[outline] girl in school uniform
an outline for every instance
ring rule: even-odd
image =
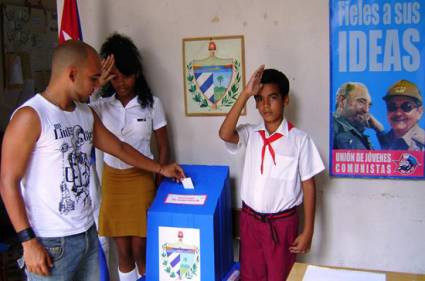
[[[104,59],[100,83],[104,85],[102,89],[103,97],[91,105],[97,113],[106,127],[121,140],[128,143],[149,158],[154,159],[150,148],[152,134],[157,142],[159,163],[164,164],[168,162],[169,150],[167,132],[167,123],[160,98],[153,96],[143,74],[140,53],[130,38],[119,34],[112,34],[104,43],[101,48],[101,55]],[[117,247],[119,263],[119,276],[121,281],[129,280],[137,280],[145,271],[146,231],[146,224],[147,210],[155,196],[156,187],[160,180],[159,172],[155,180],[153,173],[130,166],[111,155],[105,153],[102,180],[102,199],[99,217],[99,235],[113,237]]]

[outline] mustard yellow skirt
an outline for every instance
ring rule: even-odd
[[[125,169],[123,170],[113,168],[105,164],[102,177],[102,191],[101,206],[99,214],[99,235],[110,237],[133,236],[146,237],[146,229],[147,211],[155,196],[156,189],[152,173],[136,168]]]

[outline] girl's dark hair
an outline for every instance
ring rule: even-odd
[[[144,76],[141,62],[142,58],[137,48],[133,42],[129,37],[116,33],[110,35],[103,44],[100,51],[101,57],[105,59],[110,54],[114,55],[115,63],[115,67],[125,76],[136,75],[135,90],[139,104],[144,108],[147,106],[152,107],[153,103],[153,96],[151,91]],[[104,96],[112,96],[115,92],[115,90],[110,82],[103,87],[102,91]]]

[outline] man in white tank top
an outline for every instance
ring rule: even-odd
[[[93,145],[133,166],[180,180],[184,175],[183,170],[175,163],[163,166],[141,154],[129,145],[122,142],[106,129],[96,114],[85,103],[98,84],[101,71],[101,63],[97,52],[90,46],[82,42],[69,40],[55,49],[52,61],[52,75],[45,91],[36,95],[16,110],[6,130],[2,147],[1,178],[0,191],[10,218],[24,249],[23,260],[30,280],[98,280],[97,247],[97,235],[94,226],[89,188],[90,180],[90,154]]]

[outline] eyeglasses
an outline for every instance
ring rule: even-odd
[[[391,103],[387,104],[387,111],[390,112],[394,112],[398,110],[399,107],[403,112],[407,113],[411,111],[416,108],[417,108],[417,105],[413,103],[409,102],[404,102],[398,107],[395,103]]]

